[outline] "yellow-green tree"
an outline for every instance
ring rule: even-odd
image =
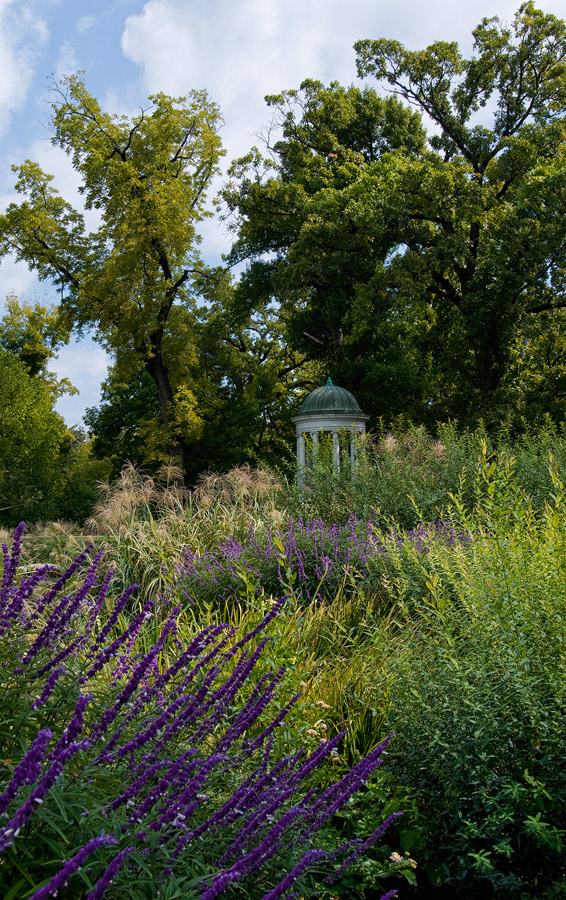
[[[191,337],[195,316],[195,297],[206,273],[198,252],[198,223],[207,215],[206,194],[222,152],[218,131],[221,120],[219,110],[204,91],[194,91],[184,98],[173,99],[160,93],[150,97],[148,107],[129,117],[105,113],[77,75],[68,77],[57,88],[52,119],[54,145],[64,150],[81,178],[81,191],[86,209],[98,211],[99,226],[88,232],[83,212],[65,201],[52,185],[52,178],[29,160],[15,167],[21,202],[11,204],[0,220],[0,255],[13,253],[35,270],[39,277],[55,284],[61,293],[60,309],[77,332],[90,328],[111,354],[126,379],[143,369],[152,378],[158,398],[161,419],[155,440],[182,464],[186,445],[201,425],[192,393],[172,371],[183,372],[183,356],[194,354]],[[182,347],[174,337],[181,333],[186,339]]]
[[[61,470],[61,454],[68,448],[71,438],[62,417],[55,412],[53,406],[57,392],[54,385],[43,378],[31,375],[17,355],[0,348],[0,474],[0,523],[11,526],[23,519],[29,521],[52,516],[52,501],[60,480]]]

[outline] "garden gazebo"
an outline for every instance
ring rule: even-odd
[[[369,417],[363,413],[354,395],[349,391],[333,384],[332,379],[328,378],[326,384],[312,391],[306,398],[298,415],[293,418],[296,428],[299,475],[308,465],[308,450],[310,441],[313,449],[317,448],[321,434],[332,436],[334,465],[338,470],[340,466],[340,432],[349,432],[348,453],[351,467],[354,463],[356,446],[355,436],[365,433],[366,428],[365,424]]]

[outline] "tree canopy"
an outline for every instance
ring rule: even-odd
[[[563,21],[539,11],[529,2],[522,5],[509,29],[496,18],[486,19],[474,30],[474,55],[465,60],[456,44],[438,42],[416,53],[391,40],[365,40],[356,44],[359,76],[374,77],[395,95],[384,100],[371,90],[305,82],[300,89],[267,99],[279,112],[283,135],[263,160],[256,150],[233,167],[233,181],[224,194],[238,230],[232,259],[250,259],[263,268],[265,289],[288,310],[288,337],[292,346],[325,363],[331,375],[354,389],[367,412],[388,417],[404,412],[429,423],[449,415],[467,421],[564,413],[564,267],[566,232],[561,215],[565,164],[566,64],[566,27]],[[435,127],[426,143],[419,113]]]
[[[151,106],[130,117],[113,115],[102,110],[79,76],[69,76],[58,88],[52,116],[53,144],[65,150],[80,176],[85,209],[98,211],[99,226],[89,233],[82,210],[74,209],[52,186],[52,178],[29,160],[15,168],[18,177],[16,187],[24,200],[11,204],[0,220],[0,254],[12,252],[36,271],[39,277],[55,283],[62,293],[61,308],[75,329],[93,328],[96,336],[114,357],[122,373],[129,377],[144,369],[154,382],[159,400],[162,441],[182,464],[183,451],[198,424],[193,397],[171,378],[167,343],[191,333],[195,304],[206,271],[199,256],[197,224],[207,215],[206,194],[222,152],[218,133],[220,112],[203,91],[194,91],[185,98],[174,99],[159,93],[149,98]],[[184,347],[174,346],[181,357],[195,351],[189,339]],[[176,358],[177,369],[183,368],[183,359]]]

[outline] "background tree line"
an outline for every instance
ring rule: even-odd
[[[20,202],[11,204],[0,220],[0,254],[14,253],[60,291],[60,307],[35,321],[42,362],[33,364],[11,332],[27,332],[14,305],[4,318],[1,347],[14,384],[32,384],[51,423],[57,388],[46,373],[47,355],[70,333],[91,329],[113,359],[100,406],[86,415],[94,455],[114,474],[126,458],[151,466],[173,456],[191,482],[200,471],[252,460],[280,464],[292,459],[290,419],[305,391],[316,387],[324,373],[353,391],[373,422],[405,417],[430,427],[450,417],[470,426],[482,418],[489,427],[535,425],[547,417],[563,421],[566,390],[565,290],[566,76],[566,24],[524,3],[508,28],[496,18],[484,19],[474,31],[474,55],[465,60],[455,43],[438,42],[417,53],[385,38],[356,43],[358,76],[378,81],[361,88],[306,80],[298,89],[267,97],[279,139],[233,163],[221,199],[235,239],[226,267],[209,268],[200,256],[198,225],[208,213],[206,195],[221,158],[219,110],[203,91],[176,100],[161,94],[150,97],[148,108],[129,118],[105,113],[77,75],[57,86],[53,111],[53,143],[66,151],[81,177],[84,207],[98,211],[99,227],[88,232],[82,211],[64,201],[35,162],[15,167]],[[52,432],[58,469],[74,444],[60,424]],[[4,506],[11,506],[7,460],[14,451],[2,450]],[[230,265],[246,263],[237,282],[230,276]],[[22,445],[31,439],[30,427],[21,419]]]

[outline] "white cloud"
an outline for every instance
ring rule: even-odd
[[[70,75],[74,73],[79,69],[79,65],[74,48],[69,42],[65,41],[61,46],[55,68],[55,77],[58,82],[66,75]]]
[[[97,21],[96,16],[92,15],[85,15],[78,20],[77,29],[81,34],[89,30],[94,26]]]
[[[15,0],[0,0],[0,134],[6,131],[10,121],[11,114],[23,107],[34,73],[35,66],[39,53],[48,40],[48,30],[44,20],[33,14],[31,7],[25,2],[16,3]]]
[[[145,85],[150,92],[162,91],[179,95],[193,88],[206,88],[225,114],[228,142],[240,153],[250,145],[250,136],[270,117],[263,100],[264,95],[295,87],[306,77],[350,83],[356,80],[354,41],[364,38],[391,37],[417,49],[437,40],[458,40],[468,51],[472,43],[471,31],[483,16],[497,14],[504,20],[511,21],[519,4],[518,0],[460,0],[452,4],[444,0],[430,0],[425,4],[412,0],[399,4],[377,3],[373,0],[250,0],[191,0],[147,0],[140,13],[126,18],[121,44],[124,55],[142,67]],[[546,11],[560,13],[562,0],[541,0]]]
[[[466,54],[472,49],[471,31],[484,16],[498,15],[503,21],[511,22],[520,0],[429,0],[425,5],[419,0],[408,0],[400,5],[367,0],[241,0],[146,0],[141,11],[126,18],[121,44],[124,55],[141,67],[146,91],[183,95],[192,89],[206,88],[223,113],[225,125],[221,133],[227,153],[224,165],[259,142],[258,133],[271,122],[272,112],[264,103],[264,95],[298,87],[306,77],[349,84],[356,81],[354,41],[365,38],[391,37],[416,50],[438,40],[457,40]],[[202,223],[203,254],[217,256],[231,244],[217,221]],[[560,15],[562,0],[540,0],[536,5]]]
[[[19,297],[28,296],[33,288],[38,286],[38,282],[34,273],[30,271],[25,263],[19,262],[12,256],[8,256],[2,259],[1,268],[1,280],[0,315],[4,307],[5,300],[9,295],[14,294]]]

